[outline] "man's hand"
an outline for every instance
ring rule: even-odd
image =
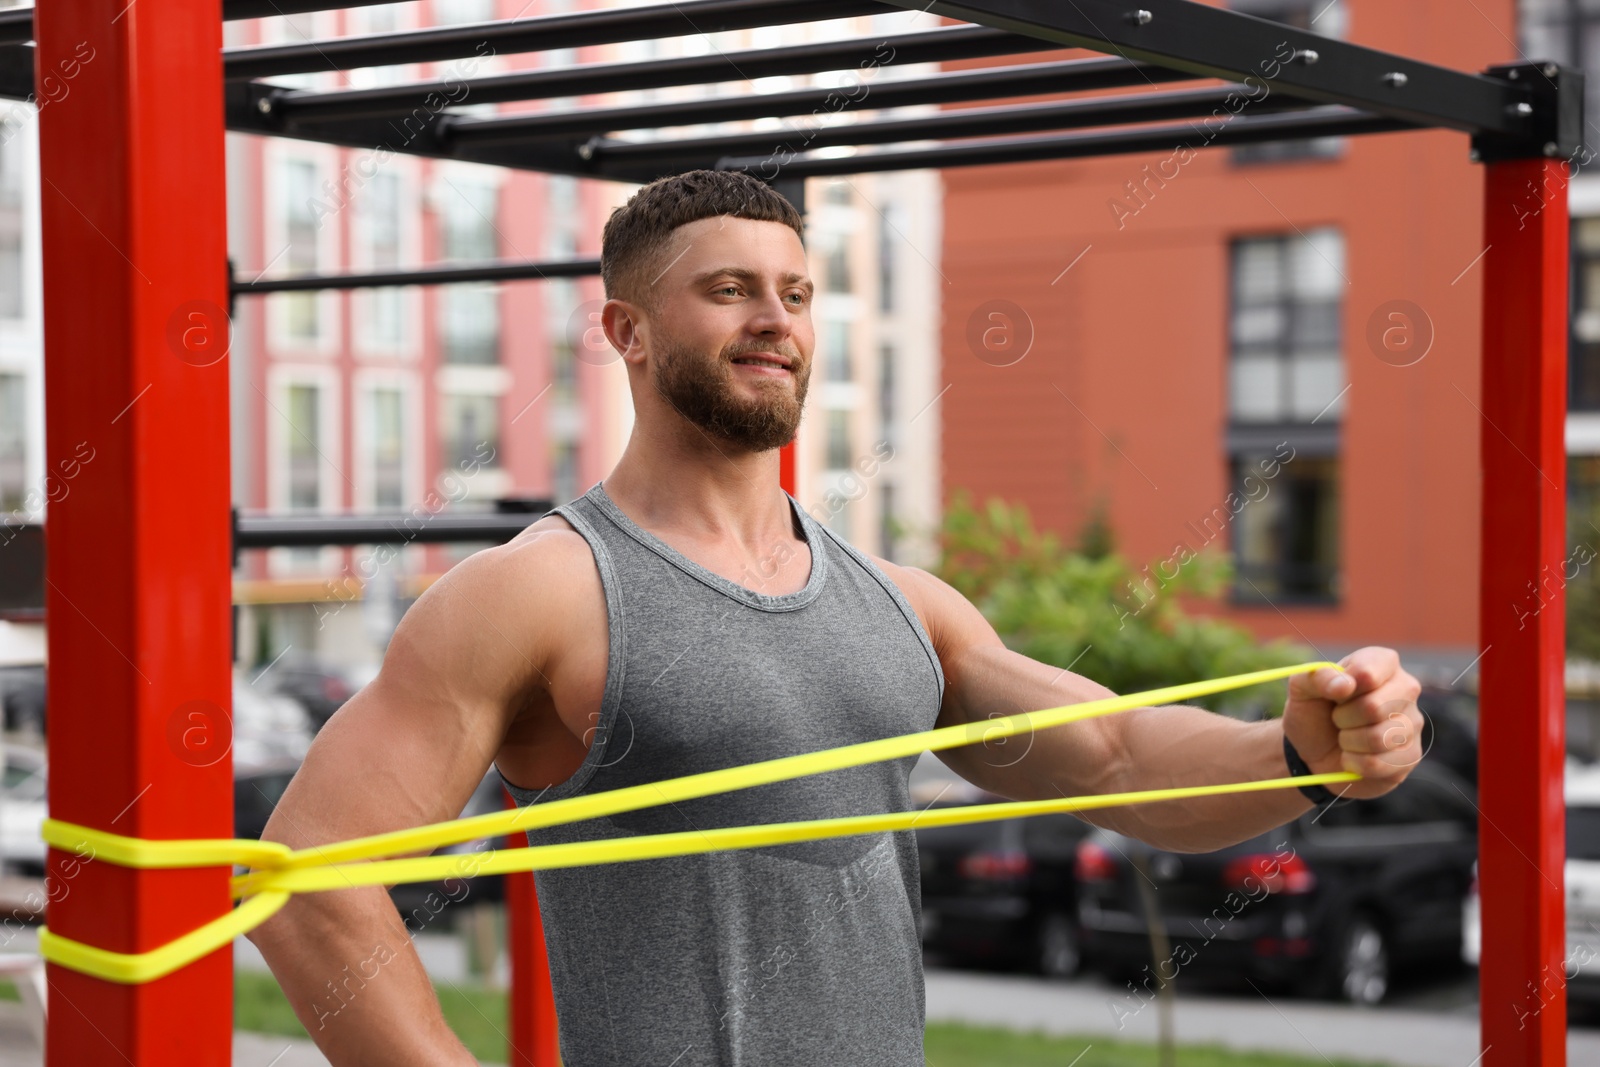
[[[1315,773],[1350,771],[1363,775],[1362,781],[1351,783],[1343,795],[1360,800],[1385,794],[1397,786],[1422,758],[1421,735],[1423,720],[1415,702],[1421,688],[1417,680],[1402,668],[1394,649],[1366,646],[1341,660],[1342,672],[1327,668],[1290,677],[1283,723],[1285,735]]]

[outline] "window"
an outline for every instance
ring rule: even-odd
[[[892,312],[895,307],[897,252],[896,242],[900,237],[897,224],[901,214],[895,204],[887,204],[880,216],[878,233],[879,301],[880,311]]]
[[[1237,240],[1232,247],[1230,402],[1227,451],[1231,497],[1203,521],[1209,539],[1230,527],[1236,569],[1234,600],[1239,603],[1331,603],[1339,597],[1339,430],[1344,392],[1342,340],[1344,261],[1342,236],[1332,228],[1319,228],[1297,233]]]
[[[1341,0],[1231,0],[1230,7],[1241,12],[1328,37],[1343,38],[1345,29],[1345,10]],[[1239,164],[1273,163],[1292,160],[1337,158],[1342,154],[1344,139],[1339,137],[1321,137],[1236,146],[1232,150],[1232,160]],[[1247,115],[1251,108],[1247,105],[1238,113]]]
[[[13,136],[0,141],[0,319],[19,319],[23,317],[23,185],[20,141]]]
[[[393,33],[405,28],[402,22],[401,10],[405,5],[398,3],[386,3],[351,9],[346,12],[351,34],[361,36]],[[349,75],[351,86],[361,88],[398,84],[407,80],[407,66],[402,64],[374,67],[363,67],[351,70]]]
[[[895,427],[896,407],[896,385],[897,377],[895,348],[891,344],[880,345],[878,404],[882,438],[892,445],[896,439]]]
[[[1261,475],[1266,456],[1245,454],[1233,457],[1231,482],[1237,501],[1243,502],[1233,519],[1233,550],[1236,572],[1234,598],[1240,603],[1331,602],[1338,597],[1339,496],[1338,461],[1333,457],[1298,456],[1279,464],[1276,477],[1265,481]]]
[[[853,380],[853,369],[850,348],[851,334],[849,322],[841,320],[828,320],[825,324],[825,379],[830,382],[848,382]]]
[[[1600,37],[1600,9],[1590,0],[1521,0],[1518,23],[1522,39],[1521,55],[1558,61],[1586,71],[1584,114],[1589,117],[1600,113]]]
[[[368,268],[375,271],[398,268],[401,260],[401,181],[393,172],[378,172],[359,193],[360,234],[364,245],[360,251]],[[363,339],[373,347],[392,349],[400,347],[406,336],[404,290],[399,287],[385,287],[358,291]]]
[[[1442,832],[1448,836],[1470,837],[1477,829],[1477,810],[1471,797],[1472,787],[1448,770],[1429,764],[1408,778],[1392,792],[1370,800],[1336,804],[1308,820],[1317,832],[1357,829],[1371,830],[1379,828]]]
[[[296,383],[288,386],[286,392],[286,415],[288,422],[286,438],[287,468],[287,504],[290,510],[317,510],[321,505],[320,463],[322,443],[320,402],[322,390],[314,384]]]
[[[551,175],[546,178],[547,208],[547,238],[551,257],[557,259],[573,258],[577,245],[577,229],[581,221],[579,194],[577,179],[567,175]]]
[[[579,291],[573,279],[550,279],[543,284],[546,298],[547,320],[550,325],[550,345],[552,396],[552,404],[569,404],[578,398],[578,382],[573,340],[569,333],[572,318],[578,308]]]
[[[467,283],[439,287],[439,323],[441,351],[446,362],[469,364],[496,364],[500,357],[500,322],[499,287],[493,284]],[[498,188],[493,184],[454,178],[445,181],[440,207],[441,243],[445,257],[451,261],[478,262],[498,259],[499,245],[495,221],[498,205]]]
[[[880,554],[886,559],[894,562],[896,547],[897,520],[896,507],[896,492],[893,484],[887,483],[880,488]]]
[[[441,435],[442,465],[451,471],[482,464],[484,454],[499,455],[501,450],[499,424],[499,398],[493,395],[464,393],[447,393],[442,396],[440,403],[442,419]]]
[[[1572,271],[1573,301],[1569,369],[1569,409],[1583,411],[1600,411],[1600,217],[1574,219],[1572,237]]]
[[[26,377],[15,373],[0,373],[0,513],[23,510],[26,493],[26,454],[27,442],[25,408]]]
[[[1567,475],[1567,501],[1569,536],[1569,542],[1587,541],[1594,537],[1587,524],[1590,520],[1600,522],[1600,455],[1569,455]]]
[[[404,500],[404,480],[403,459],[405,440],[403,421],[403,394],[399,388],[388,386],[375,388],[369,394],[370,453],[372,466],[371,475],[374,508],[401,508]]]
[[[1343,307],[1343,240],[1336,230],[1324,228],[1296,234],[1235,241],[1232,251],[1232,350],[1230,415],[1234,423],[1308,423],[1339,420],[1343,382],[1341,322]]]
[[[577,497],[577,443],[569,440],[556,441],[551,447],[551,476],[553,500],[558,504],[567,502]]]
[[[284,193],[286,201],[283,207],[286,227],[287,247],[285,266],[290,275],[316,273],[319,266],[319,221],[313,206],[321,194],[316,164],[307,159],[290,159],[284,162]],[[320,295],[316,292],[294,292],[281,295],[287,309],[286,322],[290,339],[304,342],[317,340],[321,332],[320,311]]]
[[[853,285],[848,242],[844,234],[827,234],[820,239],[819,243],[823,258],[824,289],[828,292],[847,293],[853,291]]]
[[[841,409],[831,409],[827,411],[826,436],[826,468],[834,470],[845,470],[852,466],[854,452],[851,440],[850,411]]]
[[[495,0],[433,0],[431,7],[434,25],[446,25],[487,22],[494,18]]]

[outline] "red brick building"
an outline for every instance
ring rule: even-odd
[[[1478,493],[1481,177],[1462,134],[1437,131],[1331,139],[1271,149],[1228,148],[946,171],[942,486],[1027,504],[1040,524],[1073,535],[1099,505],[1107,509],[1122,552],[1139,564],[1212,545],[1234,556],[1239,575],[1224,613],[1261,635],[1295,637],[1334,657],[1366,642],[1393,645],[1446,682],[1473,661],[1477,631]],[[1477,70],[1515,56],[1515,3],[1315,1],[1232,6],[1458,69]]]

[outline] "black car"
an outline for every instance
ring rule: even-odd
[[[390,895],[413,933],[432,926],[447,927],[449,918],[440,923],[440,917],[451,914],[454,905],[465,902],[498,902],[504,899],[503,879],[498,874],[471,878],[448,878],[433,882],[396,884],[390,888]],[[235,836],[242,838],[259,839],[276,804],[281,799],[299,765],[289,761],[238,770],[235,776]],[[461,814],[466,817],[500,810],[503,806],[498,775],[491,769]],[[445,846],[435,851],[433,855],[463,855],[463,869],[471,870],[468,854],[476,850],[500,847],[497,841],[492,840]]]
[[[5,730],[35,737],[44,737],[46,728],[46,673],[43,664],[0,667],[0,722]]]
[[[922,943],[931,952],[960,960],[980,959],[1011,966],[1020,966],[1054,977],[1076,973],[1081,960],[1076,915],[1077,891],[1073,876],[1076,849],[1091,827],[1071,815],[1049,815],[916,830],[921,871]]]
[[[1157,973],[1170,980],[1179,973],[1239,976],[1270,986],[1368,1004],[1382,1001],[1397,970],[1430,963],[1452,965],[1460,956],[1463,905],[1470,886],[1477,847],[1476,790],[1446,765],[1424,762],[1393,792],[1372,800],[1341,802],[1235,846],[1209,853],[1183,854],[1154,849],[1120,835],[1097,829],[1079,845],[1076,867],[1086,962],[1118,983],[1154,989]],[[1137,879],[1147,877],[1170,948],[1165,959],[1153,960],[1150,929]]]
[[[283,795],[299,766],[299,761],[286,760],[253,767],[236,767],[234,781],[234,824],[236,837],[259,840],[276,805]]]

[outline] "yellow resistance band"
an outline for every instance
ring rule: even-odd
[[[382,859],[458,843],[615,814],[865,764],[998,739],[1145,706],[1173,703],[1339,665],[1321,661],[1175,686],[867,742],[294,851],[278,843],[243,840],[145,840],[117,835],[47,818],[42,835],[49,844],[123,866],[146,869],[236,865],[255,869],[232,879],[233,896],[251,898],[228,913],[167,944],[143,953],[116,953],[41,930],[38,944],[45,959],[112,982],[137,983],[154,980],[206,955],[265,921],[296,893],[641,860],[889,831],[1358,780],[1349,772],[1048,800],[1001,803],[654,835],[456,855]]]

